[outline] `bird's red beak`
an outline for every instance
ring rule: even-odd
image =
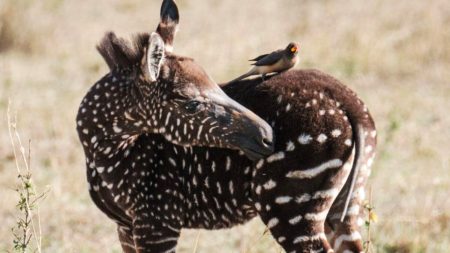
[[[294,53],[298,51],[298,48],[295,46],[291,48],[291,52]]]

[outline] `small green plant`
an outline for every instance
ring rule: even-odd
[[[378,217],[374,210],[374,208],[372,204],[372,190],[370,187],[369,192],[369,200],[368,202],[364,204],[364,208],[367,212],[367,217],[365,223],[367,238],[364,242],[365,253],[369,253],[373,252],[372,248],[371,237],[371,227],[372,223],[376,223],[378,221]]]
[[[11,118],[10,111],[10,107],[9,105],[7,114],[8,120],[8,128],[14,156],[15,163],[18,174],[18,185],[15,190],[18,195],[18,199],[16,207],[18,211],[16,224],[11,229],[13,237],[13,252],[18,252],[22,253],[29,252],[41,252],[42,239],[41,234],[42,234],[39,215],[39,203],[48,195],[48,190],[38,194],[35,189],[32,178],[32,172],[30,167],[31,157],[31,140],[29,143],[28,152],[25,151],[16,127],[16,120]]]

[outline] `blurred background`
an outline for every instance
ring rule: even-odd
[[[373,193],[373,205],[379,218],[371,227],[371,238],[375,252],[448,252],[450,241],[450,6],[449,0],[366,0],[227,0],[177,0],[182,21],[175,45],[175,52],[195,58],[217,82],[224,82],[248,70],[248,58],[285,46],[291,41],[298,41],[301,45],[299,68],[316,68],[336,77],[356,91],[369,107],[375,119],[379,134],[378,154],[369,183]],[[109,69],[94,48],[108,29],[126,37],[137,32],[151,32],[158,26],[160,1],[150,0],[39,0],[0,0],[0,221],[0,251],[12,250],[13,238],[10,229],[16,222],[18,196],[14,190],[19,183],[8,133],[6,115],[9,98],[12,112],[17,114],[17,126],[24,142],[31,138],[31,164],[35,186],[40,191],[51,189],[40,207],[43,252],[121,252],[114,225],[93,203],[88,196],[83,154],[75,130],[75,117],[79,103],[90,86]],[[245,225],[222,231],[183,231],[178,248],[179,252],[193,252],[198,237],[197,252],[242,253],[282,252],[260,221],[256,219]]]

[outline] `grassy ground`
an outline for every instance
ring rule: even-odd
[[[376,252],[446,252],[450,247],[450,152],[450,22],[450,4],[448,0],[413,1],[407,0],[331,1],[267,0],[225,1],[179,0],[181,27],[175,46],[177,53],[195,57],[217,81],[225,81],[247,70],[247,58],[281,47],[294,40],[302,43],[300,68],[317,68],[335,76],[357,91],[370,108],[379,129],[379,150],[370,181],[373,192],[373,202],[380,219],[373,229],[373,240]],[[154,30],[158,21],[159,1],[139,0],[120,1],[92,0],[79,1],[47,0],[38,1],[16,0],[0,0],[0,170],[0,214],[2,225],[0,232],[0,251],[12,249],[12,236],[9,229],[15,222],[17,196],[14,190],[18,182],[7,131],[6,110],[9,97],[18,116],[18,127],[24,139],[32,139],[32,164],[37,190],[44,190],[48,184],[52,190],[41,207],[43,252],[121,252],[113,223],[94,206],[88,195],[82,151],[75,132],[75,116],[79,102],[90,85],[106,72],[107,68],[93,47],[108,29],[125,36],[134,32]],[[282,252],[269,235],[263,235],[264,225],[256,219],[245,225],[229,230],[200,232],[198,252]],[[192,252],[199,231],[184,231],[179,246],[179,252]]]

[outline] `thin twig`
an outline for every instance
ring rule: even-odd
[[[197,251],[199,242],[200,236],[201,231],[198,231],[195,241],[194,246],[193,253],[196,253]]]
[[[21,210],[25,205],[24,215],[24,219],[19,218],[18,227],[22,229],[22,245],[16,245],[16,250],[18,246],[24,253],[32,237],[34,237],[36,244],[36,249],[38,253],[41,253],[42,234],[39,210],[39,205],[35,203],[43,198],[49,192],[47,191],[38,196],[32,184],[30,163],[31,165],[31,140],[29,140],[28,155],[26,154],[25,149],[22,144],[20,136],[17,130],[16,121],[16,117],[12,120],[10,111],[11,105],[11,101],[9,101],[7,110],[8,130],[14,156],[16,168],[20,179],[22,190],[18,189],[21,199],[18,205]],[[19,147],[21,159],[25,167],[26,172],[23,173],[19,164],[19,159],[16,150]],[[16,242],[21,237],[13,232]],[[28,228],[30,224],[33,232],[34,233],[29,234]],[[39,232],[37,233],[36,226],[33,219],[37,219],[37,227]],[[33,208],[36,212],[35,218],[32,211],[32,210]],[[15,145],[17,141],[18,146]]]

